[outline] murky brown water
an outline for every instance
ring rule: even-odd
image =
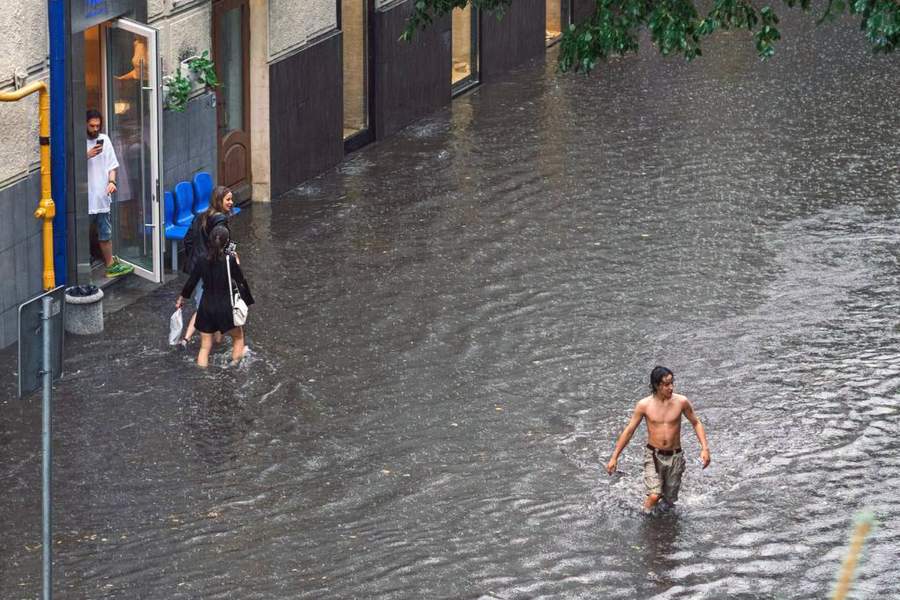
[[[900,172],[900,57],[870,57],[854,27],[821,31],[789,19],[777,61],[758,64],[751,45],[725,35],[691,66],[652,55],[616,61],[591,78],[556,75],[552,65],[533,65],[461,99],[401,134],[358,152],[337,169],[268,206],[256,206],[238,219],[236,233],[257,300],[247,334],[253,356],[239,369],[225,369],[226,353],[204,374],[163,344],[175,284],[110,317],[104,335],[69,341],[66,379],[57,387],[55,551],[58,598],[270,599],[275,598],[824,598],[831,589],[856,512],[867,507],[879,519],[862,562],[854,597],[900,597],[900,451],[900,299]],[[691,459],[677,510],[654,518],[641,517],[640,432],[619,463],[624,474],[611,479],[600,471],[654,364],[667,364],[707,424],[714,464],[703,473]],[[8,380],[0,410],[0,548],[0,598],[37,598],[40,590],[39,400],[18,403]],[[683,441],[691,458],[699,451],[689,427]],[[13,372],[14,356],[7,350],[2,363]]]

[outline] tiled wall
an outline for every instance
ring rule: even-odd
[[[497,79],[509,70],[525,61],[545,54],[545,29],[546,9],[544,0],[518,0],[499,20],[493,15],[488,14],[482,15],[481,82],[489,82]]]
[[[413,8],[411,2],[387,5],[385,9],[376,11],[374,27],[375,45],[375,71],[373,84],[375,88],[375,120],[376,138],[382,139],[449,103],[451,98],[451,18],[449,14],[435,20],[434,24],[418,31],[411,42],[398,41]]]
[[[344,154],[343,144],[341,52],[342,44],[340,32],[334,32],[298,52],[272,64],[270,68],[270,91],[271,189],[273,196],[286,192],[305,180],[322,173],[340,162]]]
[[[195,172],[204,171],[211,173],[214,183],[217,179],[217,144],[215,96],[210,92],[189,101],[184,112],[163,111],[163,172],[165,189],[171,191],[179,181],[191,181]]]
[[[0,347],[6,347],[14,343],[18,338],[17,323],[18,305],[42,292],[43,257],[42,252],[41,222],[32,215],[40,200],[40,176],[37,171],[18,182],[0,190],[0,243]]]

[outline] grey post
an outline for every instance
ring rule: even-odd
[[[42,422],[42,467],[43,489],[42,497],[43,573],[43,600],[52,600],[52,560],[51,553],[52,549],[51,528],[51,470],[52,466],[51,453],[51,403],[52,380],[51,343],[51,308],[53,300],[50,295],[45,295],[42,299],[43,365],[42,369],[43,385]]]

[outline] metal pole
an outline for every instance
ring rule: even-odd
[[[51,317],[52,298],[48,295],[43,297],[42,302],[43,364],[42,370],[43,384],[42,421],[42,478],[43,488],[42,492],[43,578],[43,600],[52,600],[52,562],[51,553],[52,549],[51,530],[51,469],[52,465],[51,454],[51,388],[52,384],[51,345]]]

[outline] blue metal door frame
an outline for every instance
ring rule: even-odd
[[[67,180],[68,170],[66,146],[66,128],[67,106],[66,99],[69,95],[70,80],[67,71],[67,47],[69,43],[69,17],[67,13],[69,4],[66,0],[49,0],[48,13],[50,45],[50,93],[51,127],[51,192],[56,208],[56,215],[53,222],[54,230],[54,265],[57,285],[66,284],[68,279],[67,242],[67,197],[68,193]]]

